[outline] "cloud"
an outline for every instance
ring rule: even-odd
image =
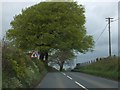
[[[2,5],[2,19],[3,17],[2,22],[2,27],[3,33],[1,34],[5,35],[5,33],[10,27],[10,23],[13,19],[14,16],[19,14],[20,12],[21,14],[21,10],[31,6],[37,3],[35,2],[3,2]]]
[[[32,2],[37,2],[46,1],[44,0],[2,0],[2,2],[29,2],[27,3]]]
[[[117,19],[118,17],[118,3],[114,2],[115,3],[107,2],[83,2],[81,3],[85,6],[86,14],[85,12],[87,22],[86,23],[86,27],[89,34],[93,35],[95,41],[96,41],[97,37],[98,38],[105,27],[107,23],[108,22],[104,19],[108,17],[114,17],[112,18]],[[95,44],[94,52],[92,53],[89,52],[85,54],[80,54],[78,55],[77,60],[79,62],[85,62],[98,57],[107,57],[108,55],[108,34],[109,34],[108,30],[108,26],[107,26],[104,32],[99,39]],[[118,21],[116,21],[111,23],[111,32],[112,48],[112,55],[115,54],[117,55],[118,53]]]

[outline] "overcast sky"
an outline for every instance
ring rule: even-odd
[[[91,3],[91,0],[87,0],[87,3],[86,0],[77,0],[78,3],[84,5],[85,9],[86,13],[85,11],[86,21],[87,21],[85,25],[87,30],[88,34],[93,35],[94,39],[95,42],[96,40],[99,36],[105,27],[107,23],[106,19],[104,18],[111,17],[115,19],[113,20],[118,19],[118,1],[120,0],[102,0],[98,2],[96,1],[98,0],[93,0]],[[5,31],[7,31],[10,27],[10,23],[15,15],[20,13],[22,9],[33,5],[41,1],[41,0],[37,0],[34,2],[32,2],[36,0],[18,0],[17,1],[16,3],[15,0],[4,0],[4,3],[3,0],[0,4],[0,14],[2,14],[2,18],[0,15],[0,37],[1,39],[2,35],[5,35]],[[95,44],[94,52],[89,52],[85,54],[79,54],[77,58],[77,62],[83,62],[91,60],[93,60],[98,57],[107,57],[108,55],[108,26],[105,31],[99,39]],[[115,55],[113,54],[117,55],[118,53],[118,21],[115,21],[111,23],[111,29],[112,47],[112,54]],[[2,10],[1,8],[2,6]],[[43,1],[45,0],[42,0]],[[120,6],[119,7],[120,9]]]

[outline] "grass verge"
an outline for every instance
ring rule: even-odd
[[[95,62],[85,66],[82,66],[76,69],[75,69],[71,71],[75,71],[85,73],[94,75],[107,78],[118,81],[120,81],[120,70],[119,72],[120,65],[118,57],[109,57],[109,58],[98,60],[100,61]]]

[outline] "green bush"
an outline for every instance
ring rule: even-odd
[[[13,77],[13,78],[8,78],[6,82],[3,82],[3,88],[22,88],[23,86],[21,83],[16,77]],[[7,82],[7,83],[6,82]]]
[[[7,47],[4,47],[2,59],[2,66],[3,66],[2,70],[3,74],[2,87],[5,88],[27,88],[25,87],[29,88],[34,87],[37,82],[39,82],[42,77],[46,72],[45,66],[44,65],[41,61],[36,59],[37,60],[33,60],[31,59],[22,51],[14,47],[9,46],[5,46]]]

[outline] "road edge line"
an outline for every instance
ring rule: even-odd
[[[71,77],[67,75],[68,78],[72,80],[72,78]]]
[[[66,74],[62,72],[63,75],[67,75]]]
[[[78,82],[76,80],[75,83],[86,90],[88,90],[88,89]]]

